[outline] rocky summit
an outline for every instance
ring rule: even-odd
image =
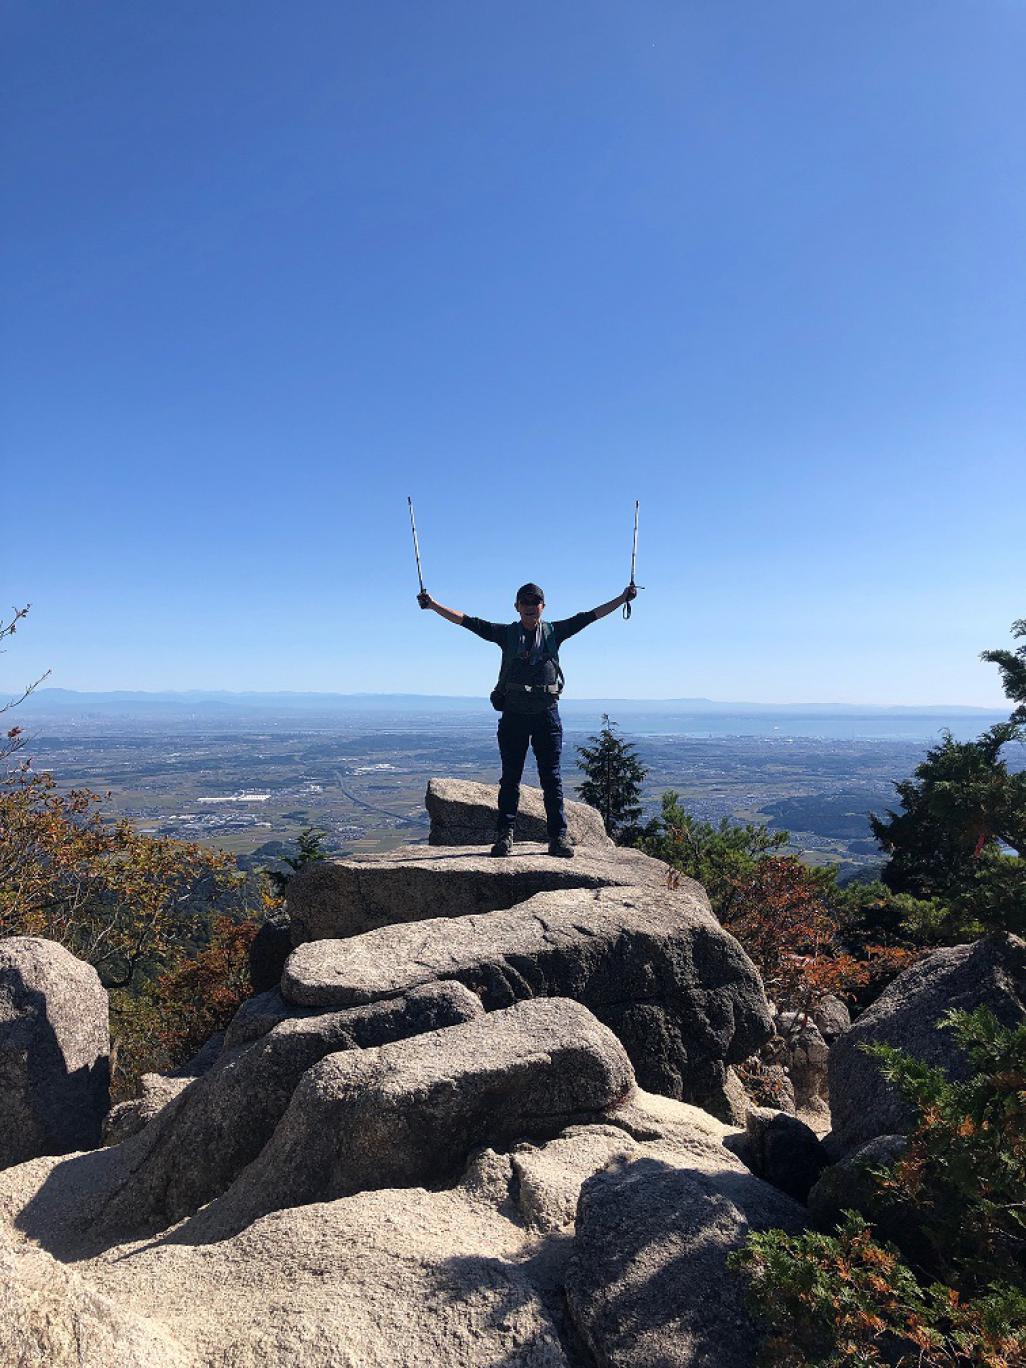
[[[46,941],[0,941],[0,1039],[6,1092],[0,1102],[0,1364],[73,1368],[280,1368],[607,1368],[755,1367],[759,1338],[726,1257],[758,1229],[803,1230],[810,1212],[862,1201],[855,1177],[800,1119],[752,1105],[731,1065],[753,1080],[783,1030],[791,1043],[775,1065],[815,1119],[827,1076],[848,1144],[858,1138],[843,1093],[869,1098],[852,1049],[864,1033],[901,1038],[919,1021],[928,1034],[943,1001],[990,1000],[1012,1018],[1021,1011],[1022,943],[1012,939],[946,954],[902,975],[860,1026],[849,1028],[842,1008],[819,1022],[790,1022],[770,1006],[752,961],[712,915],[704,890],[643,855],[611,845],[590,812],[576,814],[576,860],[555,862],[534,844],[498,860],[470,840],[488,820],[495,794],[450,779],[431,785],[432,842],[371,860],[326,861],[295,878],[280,971],[177,1076],[145,1075],[139,1096],[107,1112],[107,1003],[93,971]],[[888,1111],[868,1127],[900,1132],[902,1119]]]
[[[310,863],[289,883],[288,908],[293,943],[358,935],[380,927],[444,917],[459,917],[509,909],[536,893],[611,887],[666,887],[666,866],[642,853],[630,849],[578,847],[572,862],[549,857],[543,844],[516,843],[512,857],[492,858],[486,848],[407,846],[389,853]],[[708,907],[704,892],[691,881],[685,881],[693,899]]]

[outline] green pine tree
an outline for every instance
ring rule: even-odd
[[[903,809],[882,818],[870,813],[872,831],[889,858],[880,876],[890,889],[924,899],[939,899],[951,909],[948,924],[941,932],[949,938],[964,938],[988,929],[1006,929],[1023,935],[1026,925],[1026,771],[1009,772],[1006,746],[1026,737],[1026,645],[1015,651],[988,651],[982,657],[999,665],[1007,695],[1017,706],[1008,722],[993,726],[973,741],[959,742],[947,731],[909,778],[895,785]],[[1026,636],[1026,619],[1013,624],[1013,636]]]
[[[580,766],[587,778],[575,789],[582,800],[600,811],[608,835],[621,844],[629,843],[638,833],[637,819],[641,816],[640,790],[647,771],[637,758],[635,747],[616,735],[617,724],[611,723],[608,714],[604,714],[602,729],[598,736],[589,737],[590,744],[576,747]]]
[[[285,897],[290,880],[306,863],[326,860],[327,854],[323,848],[324,832],[312,827],[303,830],[298,838],[298,853],[294,856],[282,856],[281,861],[290,867],[291,873],[268,869],[262,871],[269,879],[277,896]]]
[[[981,655],[981,659],[998,665],[1002,676],[1003,689],[1007,697],[1018,705],[1012,713],[1010,720],[1013,724],[1026,724],[1026,643],[1014,651],[1002,650],[985,651]],[[1026,638],[1026,619],[1019,619],[1012,624],[1011,633],[1016,639]]]

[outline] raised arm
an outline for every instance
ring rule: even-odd
[[[628,585],[619,596],[602,605],[597,607],[593,610],[596,620],[606,616],[622,605],[636,598],[638,589],[633,585]]]
[[[461,625],[465,616],[462,612],[445,607],[433,599],[426,590],[416,596],[421,609],[431,609],[450,622],[456,625]]]

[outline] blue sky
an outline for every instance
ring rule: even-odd
[[[240,688],[487,693],[497,666],[494,648],[418,609],[405,495],[415,497],[428,587],[445,604],[500,621],[522,579],[541,582],[554,619],[612,598],[628,578],[632,500],[641,499],[640,600],[630,624],[611,616],[566,646],[563,665],[575,696],[1000,704],[996,670],[977,661],[1026,610],[1023,498],[1026,352],[1026,8],[1014,0],[839,0],[833,3],[380,2],[229,0],[15,0],[4,7],[2,429],[7,498],[3,601],[35,605],[0,673],[11,687],[48,665],[63,688]]]

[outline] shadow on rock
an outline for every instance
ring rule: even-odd
[[[104,1230],[102,1218],[108,1202],[127,1180],[128,1176],[120,1146],[77,1155],[58,1161],[13,1220],[13,1226],[55,1257],[65,1262],[91,1257],[103,1252],[117,1241]]]
[[[795,1232],[805,1228],[804,1208],[750,1174],[725,1170],[712,1173],[647,1157],[616,1165],[592,1178],[582,1187],[574,1252],[567,1272],[566,1289],[571,1315],[590,1353],[598,1362],[633,1368],[659,1363],[662,1368],[714,1362],[721,1368],[752,1368],[759,1337],[744,1308],[742,1282],[724,1266],[727,1255],[742,1245],[750,1232],[779,1227]]]
[[[588,1356],[566,1309],[562,1279],[574,1243],[571,1232],[552,1233],[538,1241],[529,1257],[519,1260],[480,1256],[458,1256],[443,1261],[430,1270],[432,1298],[447,1306],[465,1308],[476,1320],[483,1351],[480,1363],[492,1368],[592,1368],[592,1359]]]

